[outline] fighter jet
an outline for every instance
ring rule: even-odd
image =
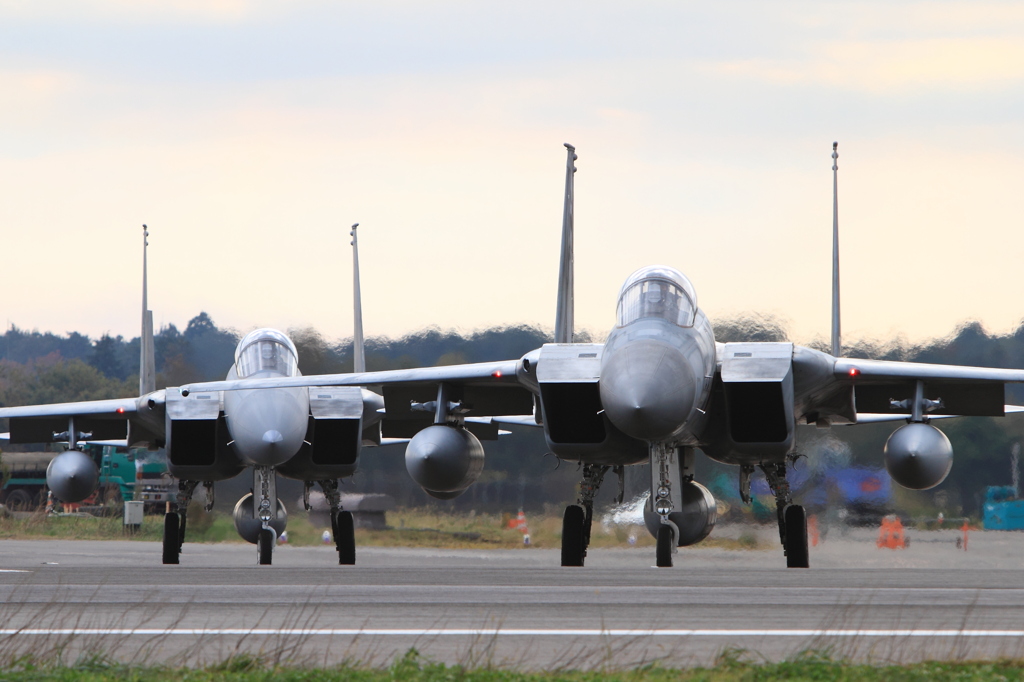
[[[236,528],[242,537],[257,545],[258,564],[270,564],[277,538],[284,529],[288,514],[276,494],[276,474],[304,481],[307,509],[310,488],[318,483],[330,504],[332,527],[340,565],[356,562],[352,514],[341,509],[337,480],[354,474],[358,452],[363,443],[379,444],[382,397],[370,391],[352,387],[298,388],[185,394],[177,389],[156,390],[152,312],[148,308],[148,230],[144,224],[140,397],[1,409],[10,424],[9,440],[14,443],[65,442],[69,448],[55,458],[47,470],[47,485],[62,502],[79,502],[94,493],[99,480],[94,461],[76,448],[85,441],[121,441],[128,444],[167,449],[170,473],[179,479],[176,510],[166,514],[163,541],[163,564],[178,564],[186,530],[187,508],[199,484],[206,488],[207,510],[213,509],[213,482],[231,478],[251,467],[254,493],[242,497],[233,509]],[[237,384],[256,379],[300,377],[295,344],[283,333],[273,329],[257,329],[240,340],[227,379]],[[364,371],[358,285],[356,289],[357,349],[356,367]],[[358,280],[355,224],[351,231]]]
[[[604,344],[573,342],[573,201],[577,154],[568,143],[557,310],[554,342],[507,361],[377,372],[300,376],[293,364],[293,347],[268,329],[255,332],[240,343],[234,368],[225,381],[198,383],[157,392],[133,401],[103,401],[45,407],[0,409],[0,417],[10,417],[12,433],[52,436],[66,422],[73,448],[76,427],[127,429],[131,441],[164,443],[186,492],[200,481],[237,474],[246,465],[254,466],[258,509],[271,508],[273,472],[315,481],[322,466],[353,467],[362,444],[381,438],[408,438],[405,467],[426,492],[441,499],[455,498],[475,482],[485,464],[481,438],[495,437],[501,423],[529,424],[543,429],[548,449],[559,458],[583,465],[579,495],[563,514],[561,565],[582,566],[587,556],[595,495],[608,472],[617,473],[621,500],[625,467],[650,463],[651,493],[644,513],[648,530],[656,537],[656,565],[671,567],[676,548],[698,543],[711,533],[717,517],[715,499],[693,474],[696,453],[739,468],[740,497],[749,502],[750,475],[760,467],[775,497],[781,542],[788,567],[809,566],[805,509],[793,503],[786,477],[794,456],[796,428],[801,425],[828,427],[880,421],[906,421],[890,437],[882,454],[892,479],[905,487],[924,490],[942,483],[953,462],[950,440],[930,421],[947,416],[1003,416],[1012,407],[1004,405],[1005,384],[1024,382],[1024,371],[852,359],[841,357],[838,273],[837,149],[833,146],[834,214],[832,353],[786,343],[719,343],[697,300],[696,288],[680,270],[662,264],[639,269],[627,278],[618,296],[615,325]],[[271,516],[263,515],[259,532],[272,539]],[[308,421],[305,438],[299,437],[302,416]],[[382,398],[364,389],[370,385],[382,389]]]

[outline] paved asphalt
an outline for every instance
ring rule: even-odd
[[[707,664],[727,648],[741,648],[775,660],[812,647],[862,659],[907,661],[922,658],[1024,656],[1024,537],[977,533],[965,553],[937,533],[930,543],[924,538],[903,553],[876,549],[869,537],[835,538],[812,552],[812,570],[783,569],[780,552],[702,549],[679,553],[673,569],[654,569],[650,549],[592,550],[585,569],[558,568],[558,553],[550,550],[437,550],[360,547],[356,567],[339,567],[330,547],[279,547],[273,567],[256,567],[254,547],[240,544],[186,545],[180,566],[162,566],[157,542],[0,541],[0,659],[18,652],[64,648],[66,656],[97,649],[123,659],[200,663],[218,660],[239,650],[302,662],[337,662],[345,658],[382,665],[414,646],[426,657],[451,663],[521,665],[534,668],[624,666],[656,660],[675,665]]]

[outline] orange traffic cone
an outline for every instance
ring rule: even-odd
[[[906,547],[906,538],[903,526],[898,517],[894,515],[891,515],[883,518],[877,543],[878,548],[903,549]]]

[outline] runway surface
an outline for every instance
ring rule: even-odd
[[[724,650],[741,648],[775,660],[808,649],[832,648],[834,654],[879,661],[909,661],[924,658],[983,658],[1024,655],[1024,535],[973,533],[968,552],[956,549],[950,534],[936,533],[903,551],[879,550],[865,533],[835,538],[812,551],[812,570],[784,569],[780,551],[681,550],[672,569],[655,569],[650,549],[592,550],[586,568],[559,568],[557,551],[532,549],[491,551],[359,548],[357,567],[339,567],[331,547],[279,547],[273,566],[256,567],[254,547],[240,544],[186,545],[180,566],[160,566],[160,544],[135,542],[0,541],[0,656],[65,647],[66,656],[96,649],[123,659],[200,663],[220,660],[239,650],[296,662],[333,663],[346,659],[382,666],[413,647],[432,660],[475,665],[519,665],[531,668],[625,666],[658,660],[671,665],[708,664]]]

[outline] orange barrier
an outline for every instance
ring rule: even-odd
[[[878,548],[901,549],[905,549],[907,545],[907,540],[903,526],[899,518],[894,515],[890,515],[883,518],[877,542]]]

